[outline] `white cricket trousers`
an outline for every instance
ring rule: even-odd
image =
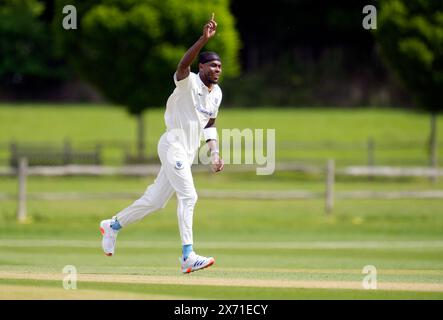
[[[167,132],[160,139],[158,145],[158,152],[161,163],[161,168],[153,184],[149,185],[142,197],[137,200],[131,205],[121,211],[115,216],[122,227],[141,220],[149,214],[165,207],[168,201],[174,193],[176,193],[178,205],[177,210],[178,221],[181,240],[183,245],[193,244],[193,234],[192,230],[193,222],[193,213],[198,197],[194,185],[191,169],[192,160],[181,145],[177,143],[171,143],[167,141]]]

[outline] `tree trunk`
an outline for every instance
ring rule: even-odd
[[[137,115],[137,157],[140,161],[144,159],[145,159],[145,128],[144,123],[143,112],[138,114]]]
[[[431,123],[429,143],[430,159],[430,167],[434,169],[437,169],[437,113],[432,112],[431,117]],[[437,179],[436,175],[432,175],[431,178],[431,182],[435,183]]]

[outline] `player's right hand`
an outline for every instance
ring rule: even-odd
[[[203,34],[204,38],[208,39],[212,38],[215,34],[216,32],[217,24],[214,19],[214,13],[212,13],[212,16],[210,21],[204,26],[203,30]]]

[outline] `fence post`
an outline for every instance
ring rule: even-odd
[[[325,206],[325,210],[326,214],[328,214],[332,213],[333,208],[334,204],[334,194],[335,172],[335,162],[333,159],[329,159],[327,163],[326,179]]]
[[[96,165],[100,165],[102,163],[101,154],[102,148],[102,144],[100,143],[96,143],[95,150],[94,161]]]
[[[10,166],[13,167],[18,167],[18,158],[17,145],[15,141],[11,141],[10,146]]]
[[[367,143],[367,164],[370,168],[371,167],[375,165],[375,143],[373,138],[371,137],[369,137]]]
[[[432,171],[430,176],[429,179],[432,184],[435,184],[437,182],[438,174],[438,168],[436,163],[433,163],[431,167],[431,171]]]
[[[434,184],[437,182],[437,149],[438,151],[437,141],[436,136],[437,138],[437,117],[435,113],[431,113],[431,121],[430,126],[431,130],[429,142],[429,164],[432,172],[429,178],[430,182]]]
[[[71,143],[69,139],[65,139],[63,147],[63,165],[71,164],[72,160],[72,150]]]
[[[18,171],[18,199],[17,218],[18,222],[24,222],[26,219],[26,183],[28,167],[28,162],[27,158],[20,158],[19,160]]]

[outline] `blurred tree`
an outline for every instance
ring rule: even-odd
[[[443,1],[403,0],[380,0],[380,5],[378,9],[378,28],[376,35],[382,54],[388,65],[392,68],[415,99],[418,106],[431,113],[431,126],[429,142],[430,158],[430,163],[434,168],[437,164],[437,125],[436,118],[443,108]]]
[[[409,97],[392,82],[387,68],[383,65],[377,52],[373,35],[362,27],[362,21],[365,16],[361,10],[368,4],[376,4],[375,0],[275,0],[271,3],[251,0],[232,1],[231,8],[236,18],[243,45],[240,55],[243,73],[241,77],[235,81],[231,81],[224,86],[226,94],[225,104],[231,104],[255,107],[259,105],[266,106],[327,106],[331,107],[344,106],[386,106],[401,102],[409,102]]]
[[[56,4],[56,17],[54,21],[54,27],[57,32],[59,53],[65,55],[83,78],[95,86],[112,102],[125,106],[131,114],[136,115],[138,119],[138,130],[137,135],[138,157],[143,159],[145,150],[143,116],[144,110],[165,104],[168,96],[172,91],[174,86],[172,77],[178,63],[185,52],[200,36],[204,25],[210,18],[213,11],[218,25],[218,33],[205,49],[219,52],[223,60],[224,76],[235,76],[239,70],[237,56],[239,48],[239,38],[234,27],[234,19],[230,13],[228,0],[208,1],[189,0],[185,2],[180,0],[102,0],[98,1],[82,0],[58,0]],[[62,7],[68,4],[73,5],[77,8],[78,20],[78,30],[64,30],[61,26],[63,18]]]
[[[41,1],[35,0],[0,0],[0,85],[10,91],[24,91],[25,87],[30,88],[46,80],[56,80],[64,77],[66,71],[63,65],[56,61],[53,48],[51,41],[50,26],[42,17],[45,11],[45,6]]]

